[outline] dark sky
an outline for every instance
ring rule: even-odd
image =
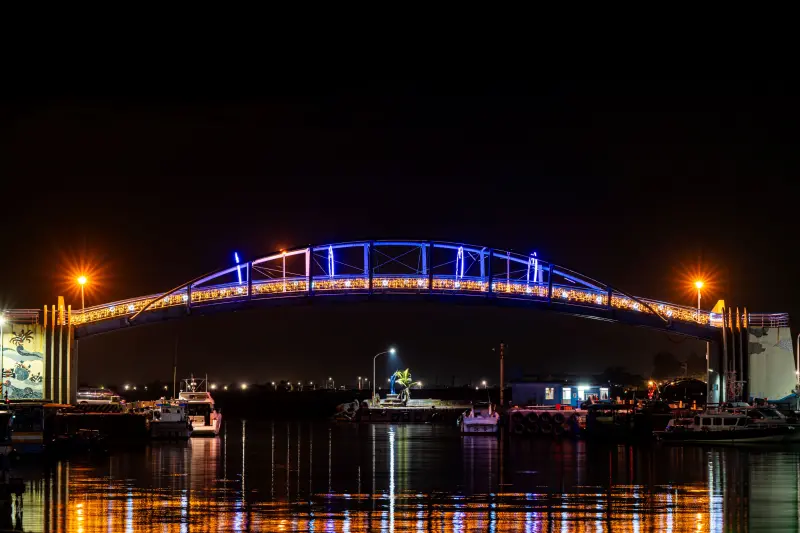
[[[639,295],[691,305],[694,299],[686,287],[688,271],[709,272],[713,286],[704,301],[706,309],[719,297],[754,311],[797,311],[798,286],[795,282],[797,108],[795,87],[779,82],[727,81],[604,81],[464,83],[388,82],[343,83],[329,82],[278,87],[237,97],[234,85],[228,94],[130,98],[33,100],[0,103],[0,173],[6,200],[0,302],[5,307],[40,307],[64,293],[75,306],[80,304],[67,275],[79,263],[94,265],[96,282],[86,305],[162,291],[229,262],[233,251],[249,259],[282,247],[373,238],[445,239],[530,252]],[[330,375],[341,381],[371,373],[371,355],[393,342],[417,376],[427,381],[495,378],[497,368],[490,348],[502,339],[510,345],[509,364],[514,369],[592,372],[616,363],[647,374],[655,352],[664,348],[680,355],[705,351],[701,343],[655,332],[518,309],[374,303],[315,308],[280,308],[149,326],[86,340],[81,345],[81,381],[118,382],[170,377],[174,337],[180,336],[180,373],[207,373],[217,380],[321,379]]]

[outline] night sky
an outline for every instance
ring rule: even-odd
[[[94,281],[86,305],[163,291],[210,270],[231,264],[234,250],[247,260],[281,248],[350,240],[398,238],[458,241],[537,254],[634,294],[689,305],[697,303],[688,285],[696,271],[706,274],[710,286],[702,304],[707,309],[720,298],[753,311],[799,311],[794,248],[799,230],[795,211],[798,108],[795,88],[779,82],[576,81],[540,83],[332,82],[279,87],[259,92],[164,97],[30,100],[0,104],[0,171],[5,199],[0,307],[41,308],[62,294],[77,308],[81,304],[70,275],[86,265]],[[171,378],[172,353],[178,337],[180,375],[208,373],[213,380],[261,381],[336,378],[340,384],[371,373],[371,355],[395,344],[405,365],[427,383],[496,379],[496,358],[491,349],[503,339],[509,346],[509,373],[560,371],[588,374],[616,364],[647,375],[655,352],[666,349],[681,357],[705,351],[704,343],[663,333],[528,310],[443,304],[360,303],[267,309],[146,326],[88,339],[81,342],[80,381],[92,383],[119,383]]]

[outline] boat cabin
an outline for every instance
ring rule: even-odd
[[[694,416],[693,423],[695,429],[717,429],[725,427],[739,427],[747,425],[749,421],[748,417],[744,415],[725,413],[705,413]]]

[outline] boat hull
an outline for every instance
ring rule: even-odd
[[[800,428],[786,426],[786,427],[744,429],[737,430],[709,431],[689,431],[667,432],[659,434],[658,439],[666,443],[685,444],[732,444],[787,443],[800,441]]]
[[[186,440],[192,435],[193,431],[192,427],[187,425],[186,422],[162,422],[152,421],[150,427],[151,438],[158,440]]]
[[[219,435],[219,425],[214,425],[212,426],[194,426],[191,433],[191,437],[215,437]]]
[[[495,423],[479,423],[481,422],[473,423],[467,423],[462,420],[461,427],[461,434],[466,435],[478,435],[495,436],[499,434],[499,424]]]

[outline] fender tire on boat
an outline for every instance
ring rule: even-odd
[[[562,435],[565,431],[563,426],[558,424],[553,426],[553,430],[555,435],[558,436]]]
[[[551,419],[551,417],[550,413],[546,412],[542,412],[539,417],[540,421],[547,423],[549,423]]]
[[[515,411],[511,416],[512,420],[517,423],[523,420],[524,416],[521,412],[517,411]]]
[[[577,423],[578,419],[577,415],[573,413],[573,414],[570,415],[569,419],[568,419],[570,423]]]
[[[546,422],[542,421],[544,422],[540,422],[539,427],[540,432],[544,434],[550,434],[552,431],[552,427],[550,423]]]
[[[526,429],[524,425],[520,424],[515,424],[512,429],[513,433],[520,435],[525,433]]]
[[[528,412],[526,416],[527,421],[531,423],[534,423],[538,422],[539,418],[538,414],[535,412]]]
[[[538,425],[530,425],[525,428],[527,433],[533,435],[539,433],[539,429]]]
[[[565,416],[561,413],[557,413],[553,415],[553,421],[557,424],[563,424],[565,420]]]

